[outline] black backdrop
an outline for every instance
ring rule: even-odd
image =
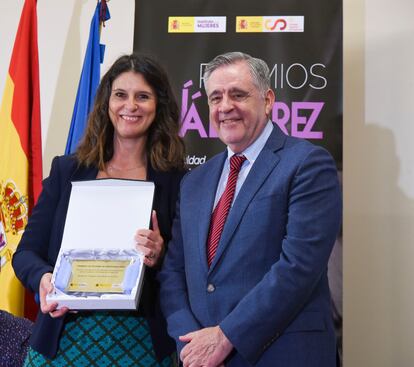
[[[136,0],[134,50],[151,54],[156,57],[167,70],[182,111],[182,134],[185,139],[190,167],[201,163],[224,148],[209,125],[208,111],[201,75],[203,65],[218,54],[229,51],[242,51],[265,60],[272,71],[272,83],[276,96],[272,119],[288,134],[305,138],[328,149],[335,159],[338,169],[342,171],[342,1],[338,0],[278,0],[265,2],[246,0],[178,0],[171,2],[163,0]],[[303,16],[304,32],[236,32],[236,17],[271,16],[270,25],[275,25],[278,19],[288,16]],[[225,16],[227,25],[225,33],[169,33],[169,17],[186,17]]]

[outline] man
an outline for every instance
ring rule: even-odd
[[[204,78],[210,111],[210,118],[227,149],[187,175],[182,181],[173,234],[160,276],[162,307],[167,319],[169,332],[176,340],[179,354],[184,366],[231,366],[330,367],[335,365],[335,341],[326,271],[328,259],[341,221],[341,198],[334,161],[325,150],[306,141],[286,136],[268,120],[275,98],[270,86],[269,69],[263,61],[238,52],[218,56],[207,65]],[[231,209],[222,208],[230,195]],[[240,171],[233,163],[242,159]],[[240,159],[231,159],[233,155],[247,157]]]

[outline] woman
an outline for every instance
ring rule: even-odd
[[[76,365],[172,366],[173,341],[167,336],[165,322],[160,312],[158,302],[158,285],[154,276],[162,261],[166,244],[171,236],[170,232],[180,180],[184,173],[184,146],[179,134],[179,112],[167,76],[157,63],[147,57],[134,54],[120,57],[103,77],[97,91],[94,108],[89,117],[86,133],[74,156],[56,157],[53,161],[50,175],[43,183],[43,189],[13,259],[13,266],[17,276],[26,287],[39,294],[41,308],[30,341],[31,347],[24,365],[28,366],[59,365]],[[156,187],[152,215],[152,229],[138,230],[135,236],[136,246],[145,256],[144,262],[148,266],[138,312],[99,312],[95,311],[72,313],[65,308],[57,310],[55,304],[46,304],[46,294],[52,291],[51,277],[61,243],[71,188],[71,181],[93,179],[96,178],[122,178],[154,181]]]

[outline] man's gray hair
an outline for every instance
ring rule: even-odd
[[[258,58],[255,58],[245,53],[241,52],[230,52],[216,56],[212,61],[211,61],[206,65],[203,77],[205,89],[209,78],[214,71],[220,67],[234,64],[240,62],[244,61],[248,66],[254,83],[260,91],[264,94],[270,87],[270,75],[269,68],[265,61]]]

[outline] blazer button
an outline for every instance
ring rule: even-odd
[[[215,291],[215,287],[214,285],[210,283],[211,284],[208,284],[207,288],[207,292],[210,293],[214,292]]]

